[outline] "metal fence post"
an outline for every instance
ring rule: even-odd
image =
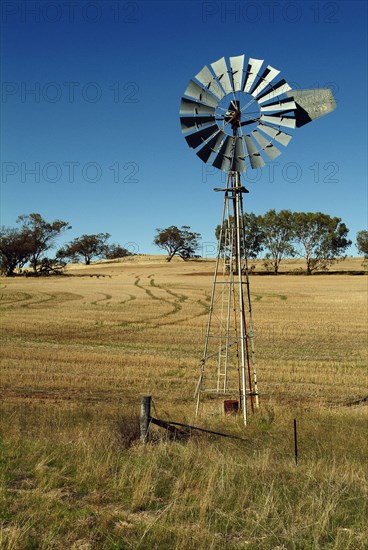
[[[298,462],[298,454],[297,435],[297,421],[295,417],[294,420],[294,447],[295,463],[297,466]]]

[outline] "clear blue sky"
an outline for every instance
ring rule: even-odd
[[[246,174],[242,180],[251,192],[246,197],[245,210],[263,214],[269,208],[324,212],[341,217],[350,229],[350,238],[355,241],[355,232],[367,226],[367,4],[364,0],[336,1],[157,1],[79,0],[73,3],[62,0],[4,0],[1,7],[2,24],[1,225],[14,226],[18,215],[39,211],[49,222],[57,218],[68,221],[74,227],[63,237],[64,242],[84,233],[110,232],[114,241],[141,253],[159,253],[152,243],[156,227],[188,225],[203,236],[204,254],[212,252],[215,228],[221,215],[222,197],[212,191],[224,176],[212,166],[206,167],[188,147],[181,133],[178,112],[181,97],[190,79],[204,66],[220,58],[243,54],[262,59],[281,70],[281,76],[299,88],[332,87],[338,106],[334,112],[295,131],[293,140],[272,166]],[[355,246],[349,252],[356,255]]]

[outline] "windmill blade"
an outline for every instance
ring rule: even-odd
[[[225,93],[226,94],[230,93],[234,91],[229,77],[228,71],[228,67],[227,67],[225,58],[224,57],[210,64],[213,70]]]
[[[290,85],[283,79],[277,83],[273,86],[271,91],[267,91],[257,97],[257,103],[262,104],[267,101],[272,100],[276,98],[285,93],[291,89]]]
[[[252,135],[262,148],[262,149],[271,161],[278,157],[281,153],[281,152],[277,147],[273,145],[271,141],[267,139],[261,134],[256,130],[254,130],[251,135]]]
[[[224,97],[225,94],[222,88],[219,84],[216,79],[207,66],[204,66],[203,68],[195,77],[204,87],[208,89],[220,100]]]
[[[243,74],[244,60],[245,56],[243,55],[232,57],[230,57],[230,62],[231,74],[233,85],[234,92],[241,91],[242,87],[241,88],[243,78]]]
[[[200,129],[208,126],[214,123],[216,120],[214,116],[198,116],[196,117],[180,117],[182,132],[183,133]]]
[[[215,108],[211,107],[195,101],[186,98],[182,98],[180,108],[180,115],[213,115],[215,112]]]
[[[265,105],[261,106],[260,110],[261,112],[282,111],[288,111],[296,109],[296,102],[291,99],[282,99],[275,102]]]
[[[229,169],[232,163],[233,153],[233,149],[232,138],[229,136],[227,136],[220,149],[213,163],[213,166],[225,171]]]
[[[267,87],[280,72],[280,71],[269,65],[268,65],[266,69],[263,73],[260,78],[256,84],[254,89],[251,93],[251,95],[255,98]]]
[[[189,146],[194,149],[200,145],[209,138],[219,131],[217,124],[215,124],[207,128],[205,128],[185,137],[186,140]]]
[[[296,106],[295,116],[296,118],[296,126],[300,127],[333,111],[336,107],[336,103],[331,88],[320,88],[318,89],[292,90],[286,94],[290,98],[294,99]]]
[[[265,163],[262,158],[261,155],[256,146],[249,135],[245,135],[244,138],[246,145],[247,151],[250,159],[250,163],[252,168],[259,168],[264,167]]]
[[[250,90],[264,61],[262,60],[261,60],[250,58],[248,64],[247,73],[245,79],[243,91],[247,93],[249,93]]]
[[[213,137],[202,146],[196,154],[203,162],[207,163],[213,155],[213,154],[218,152],[218,150],[223,140],[225,139],[226,135],[223,131],[218,131],[220,132]]]
[[[280,143],[286,147],[292,138],[292,136],[288,134],[276,129],[273,127],[260,123],[258,127],[259,130],[268,135]]]
[[[234,161],[233,166],[233,170],[240,172],[246,171],[245,154],[243,139],[240,137],[236,137],[235,146]]]
[[[259,117],[257,117],[252,119],[246,120],[240,123],[240,125],[241,127],[246,126],[250,124],[254,124],[254,123],[259,121]]]
[[[285,127],[294,128],[296,127],[296,122],[295,118],[285,116],[281,115],[280,116],[276,115],[269,116],[265,115],[261,115],[260,118],[261,122],[273,124],[277,126],[281,126]]]
[[[205,104],[216,108],[218,103],[217,99],[205,89],[200,86],[192,80],[191,80],[184,93],[184,95],[188,96]]]

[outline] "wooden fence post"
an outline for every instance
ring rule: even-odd
[[[149,436],[149,432],[151,417],[151,396],[143,396],[141,399],[140,422],[140,439],[143,444],[147,443]]]

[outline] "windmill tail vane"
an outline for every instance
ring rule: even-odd
[[[240,181],[240,174],[250,169],[261,168],[281,154],[280,146],[286,147],[293,137],[289,132],[333,111],[337,107],[331,88],[295,90],[283,79],[279,77],[280,71],[270,65],[263,66],[265,61],[240,55],[228,59],[222,58],[201,69],[189,83],[181,100],[180,117],[182,132],[189,146],[204,163],[209,163],[228,174],[225,189],[214,189],[224,193],[224,203],[208,320],[200,376],[195,393],[197,400],[196,410],[199,414],[201,399],[205,393],[220,396],[237,397],[246,425],[248,404],[253,412],[259,405],[259,400],[255,361],[254,334],[244,228],[243,193],[248,192]]]

